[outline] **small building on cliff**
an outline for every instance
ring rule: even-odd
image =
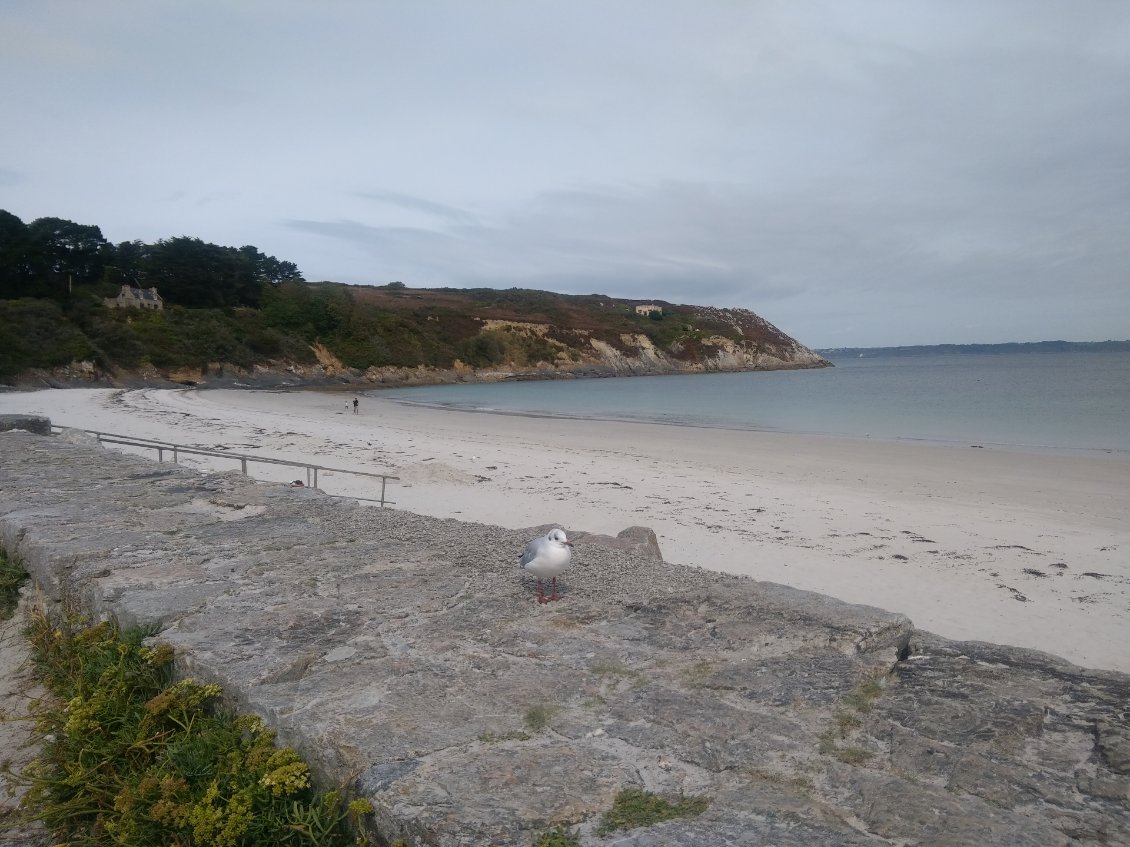
[[[644,304],[635,306],[635,311],[637,315],[647,316],[653,313],[663,313],[663,308],[655,304]]]
[[[117,297],[104,299],[105,304],[111,308],[134,308],[150,310],[163,310],[163,300],[155,287],[144,289],[123,284]]]

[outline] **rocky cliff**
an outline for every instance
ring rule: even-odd
[[[577,543],[575,564],[561,580],[565,599],[542,607],[514,564],[527,533],[356,505],[312,490],[257,483],[233,473],[206,475],[48,436],[0,433],[0,543],[23,558],[46,598],[76,602],[95,613],[153,625],[177,649],[180,672],[222,683],[232,706],[259,714],[308,757],[326,785],[347,783],[377,808],[367,824],[382,845],[401,839],[408,845],[524,845],[559,824],[576,832],[585,847],[680,845],[1065,847],[1130,843],[1130,676],[1078,668],[1047,654],[986,644],[950,642],[917,630],[905,617],[779,586],[672,565],[635,550]],[[606,835],[595,827],[619,790],[630,787],[709,801],[699,816]]]
[[[80,360],[52,369],[31,369],[20,376],[21,385],[135,387],[145,385],[186,384],[217,387],[247,386],[260,388],[300,385],[404,385],[791,369],[829,367],[831,363],[749,310],[666,304],[659,320],[636,315],[631,302],[554,295],[554,309],[518,309],[479,304],[476,314],[451,315],[460,301],[452,292],[401,291],[362,295],[380,299],[368,306],[408,321],[407,330],[457,351],[440,364],[350,366],[347,360],[319,340],[310,343],[304,357],[239,364],[224,360],[191,367],[144,364],[130,368],[97,366],[93,361]]]

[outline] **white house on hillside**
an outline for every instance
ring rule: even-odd
[[[644,304],[635,306],[635,312],[639,315],[649,315],[656,312],[662,314],[663,308],[655,304]]]
[[[144,289],[122,285],[120,292],[115,298],[105,298],[104,303],[111,308],[134,308],[156,310],[163,310],[163,300],[155,287]]]

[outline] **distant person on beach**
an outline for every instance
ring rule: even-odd
[[[354,414],[358,413],[359,400],[355,397],[352,401],[353,410]]]

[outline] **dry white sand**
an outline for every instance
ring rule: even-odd
[[[920,627],[950,638],[983,640],[1049,651],[1080,665],[1130,671],[1130,460],[1121,455],[1046,455],[999,450],[622,423],[548,419],[426,409],[363,396],[359,414],[352,414],[350,393],[326,392],[150,390],[66,390],[0,394],[0,412],[36,412],[58,424],[399,476],[388,492],[400,509],[514,527],[556,523],[570,529],[613,534],[632,524],[653,527],[668,560],[791,585],[907,614]],[[322,472],[319,486],[328,493],[376,497],[378,482]],[[280,482],[306,477],[301,470],[252,464],[251,474]],[[210,468],[238,468],[232,462],[185,457],[183,463]]]

